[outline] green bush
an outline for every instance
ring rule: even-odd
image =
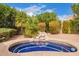
[[[38,33],[32,30],[25,30],[24,36],[27,37],[31,37],[29,38],[35,37]]]
[[[4,28],[0,28],[0,43],[2,41],[6,41],[7,40],[11,37],[16,34],[17,31],[14,29]]]
[[[73,20],[72,23],[72,30],[71,28],[72,33],[77,34],[79,34],[79,20]]]
[[[60,22],[58,21],[51,21],[49,24],[49,29],[50,33],[55,34],[56,34],[60,32]]]
[[[37,35],[38,34],[38,30],[37,30],[36,26],[30,27],[32,26],[27,26],[26,28],[25,26],[24,32],[24,36],[27,37],[33,37]]]

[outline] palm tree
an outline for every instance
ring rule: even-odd
[[[72,10],[76,17],[77,16],[79,15],[79,3],[76,3],[72,5]]]

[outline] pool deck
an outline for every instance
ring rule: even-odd
[[[36,39],[31,38],[24,38],[24,36],[23,35],[19,35],[12,38],[11,39],[11,40],[1,43],[0,44],[0,56],[79,56],[79,36],[78,34],[56,34],[54,35],[48,34],[48,36],[46,40],[55,40],[65,42],[71,44],[77,48],[78,50],[77,52],[57,52],[43,51],[32,52],[24,53],[13,53],[8,51],[8,47],[9,48],[11,44],[16,43],[14,42],[25,41],[29,40],[32,41]]]

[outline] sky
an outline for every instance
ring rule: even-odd
[[[60,19],[64,19],[71,15],[73,15],[72,9],[71,8],[72,4],[70,3],[7,3],[7,5],[8,5],[17,9],[17,10],[21,10],[26,12],[27,14],[31,16],[34,15],[39,14],[43,12],[55,12],[58,16]]]

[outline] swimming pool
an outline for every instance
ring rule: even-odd
[[[15,42],[12,46],[9,47],[9,51],[13,53],[22,53],[29,52],[42,51],[47,51],[60,52],[76,52],[77,50],[77,48],[67,43],[60,42],[59,44],[59,42],[49,41],[33,41],[29,42],[20,42],[16,44]]]

